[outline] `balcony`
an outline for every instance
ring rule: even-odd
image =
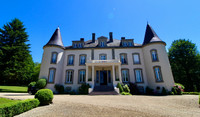
[[[120,60],[114,59],[112,60],[87,60],[86,66],[87,65],[110,65],[117,64],[121,64]]]

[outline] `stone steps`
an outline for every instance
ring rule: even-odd
[[[102,85],[100,86],[95,86],[93,90],[89,95],[120,95],[115,91],[113,86]]]

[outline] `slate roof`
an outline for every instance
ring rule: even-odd
[[[53,34],[49,41],[45,46],[48,45],[53,45],[60,46],[64,47],[62,40],[62,39],[59,27],[58,27]]]
[[[121,41],[122,40],[114,39],[113,38],[113,42],[110,42],[109,38],[107,41],[107,47],[120,47]],[[84,48],[91,48],[99,46],[98,45],[98,40],[95,40],[95,43],[92,43],[92,40],[87,40],[89,41],[85,41],[84,44]],[[143,45],[139,44],[134,43],[134,46],[141,46]],[[66,46],[68,47],[64,47],[67,48],[72,48],[72,46]]]
[[[143,45],[147,44],[151,42],[161,42],[162,41],[157,35],[153,29],[149,24],[147,24],[146,29],[144,40]]]

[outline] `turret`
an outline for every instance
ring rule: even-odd
[[[160,91],[162,90],[162,86],[163,87],[169,91],[170,91],[174,84],[174,81],[170,65],[167,52],[166,51],[166,47],[165,49],[166,44],[165,42],[161,40],[149,24],[147,24],[146,28],[145,37],[144,35],[143,50],[144,58],[146,73],[148,81],[148,86],[153,89],[156,90],[156,87],[160,87]]]
[[[61,77],[62,79],[63,68],[64,50],[64,48],[60,31],[59,26],[55,31],[52,36],[48,42],[43,48],[44,51],[43,54],[41,65],[39,78],[46,78],[48,83],[47,84],[46,88],[48,88],[54,91],[55,90],[54,87],[55,84],[59,84],[63,83]]]

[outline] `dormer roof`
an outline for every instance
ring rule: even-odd
[[[145,35],[143,45],[147,44],[151,42],[161,42],[162,41],[157,35],[150,25],[147,23]]]
[[[62,39],[59,27],[58,27],[53,34],[49,41],[45,46],[48,45],[53,45],[60,46],[64,47],[62,40]]]

